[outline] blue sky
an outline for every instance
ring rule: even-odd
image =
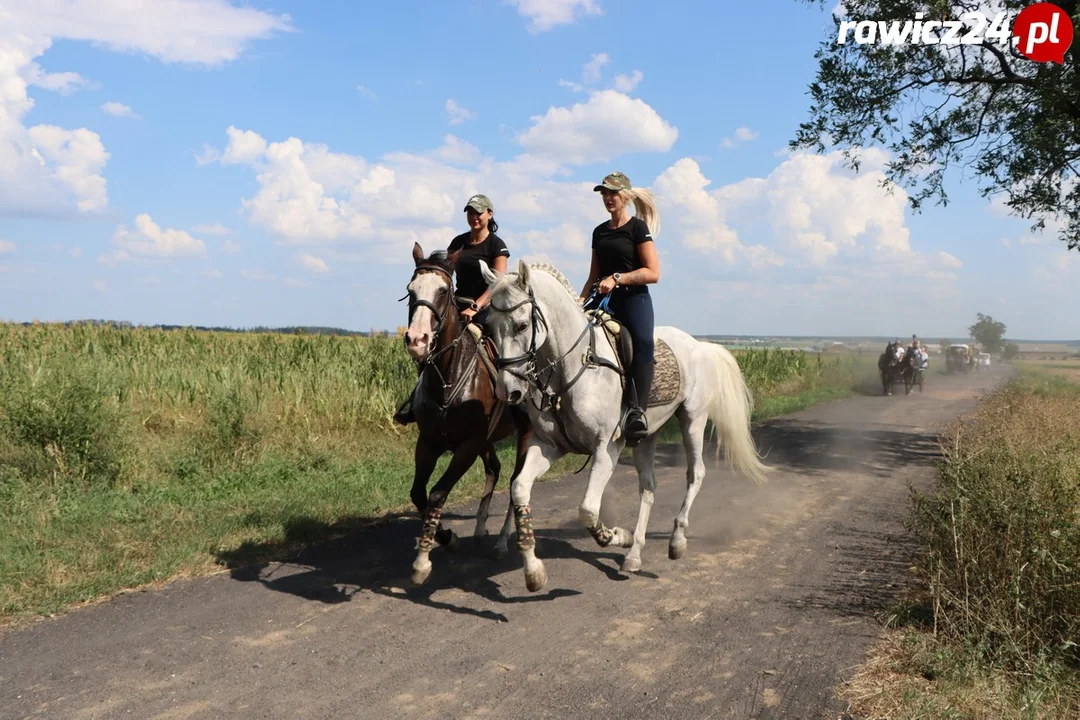
[[[1080,256],[1050,237],[1030,237],[1026,221],[1010,218],[978,195],[976,179],[953,177],[950,206],[911,215],[901,193],[889,198],[876,185],[886,153],[872,148],[859,175],[844,169],[838,157],[787,153],[786,144],[808,112],[806,89],[815,72],[814,50],[830,24],[828,11],[790,0],[755,3],[647,3],[634,0],[477,0],[461,3],[256,2],[242,7],[222,0],[174,0],[135,17],[103,0],[13,3],[0,36],[0,152],[0,317],[17,321],[110,318],[135,322],[241,326],[302,324],[392,330],[407,319],[399,298],[410,276],[413,241],[432,251],[467,229],[461,207],[474,191],[490,195],[514,265],[521,257],[554,261],[577,285],[585,279],[590,230],[607,217],[591,185],[616,168],[659,198],[662,279],[653,289],[658,321],[696,333],[963,336],[979,311],[1007,322],[1011,338],[1080,338]]]

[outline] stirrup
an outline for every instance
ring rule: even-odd
[[[633,447],[649,435],[649,431],[647,418],[644,409],[637,407],[631,407],[627,412],[624,423],[624,428],[623,433],[628,446]]]

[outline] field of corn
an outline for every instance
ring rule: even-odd
[[[417,373],[399,338],[230,333],[82,325],[0,325],[0,594],[0,621],[51,611],[128,587],[216,569],[224,559],[263,557],[347,528],[352,521],[408,508],[415,427],[398,428],[390,417],[411,389]],[[755,396],[759,418],[850,391],[860,377],[852,361],[793,352],[756,350],[735,352]],[[476,467],[456,489],[452,500],[476,495],[483,477]],[[506,446],[501,487],[505,489],[510,460]],[[555,475],[570,466],[563,463],[552,470]]]

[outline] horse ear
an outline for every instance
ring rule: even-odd
[[[412,256],[416,265],[418,266],[425,260],[425,256],[421,247],[418,242],[414,242],[414,246],[412,252]]]
[[[455,271],[459,259],[461,254],[461,249],[448,255],[446,260],[450,270]]]
[[[518,277],[518,283],[523,290],[528,289],[529,285],[529,272],[528,265],[523,260],[519,260]]]
[[[488,285],[492,284],[497,278],[497,277],[484,260],[480,260],[478,263],[482,277]]]

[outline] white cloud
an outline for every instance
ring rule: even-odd
[[[449,118],[449,123],[452,125],[462,124],[464,121],[474,119],[475,115],[467,109],[461,106],[454,99],[446,99],[445,108]]]
[[[196,154],[195,159],[197,165],[202,166],[218,161],[221,157],[221,152],[208,144],[204,143],[202,153]]]
[[[586,15],[601,15],[602,11],[597,0],[504,0],[516,7],[519,13],[530,20],[527,26],[528,31],[534,34],[547,31],[559,25],[574,23],[579,18]]]
[[[206,253],[205,243],[183,231],[174,229],[163,230],[153,221],[149,215],[144,213],[135,217],[135,230],[130,230],[124,225],[119,226],[111,242],[117,249],[113,254],[99,257],[99,262],[112,263],[142,258],[205,257]]]
[[[2,239],[0,239],[0,253],[12,253],[16,251],[18,246],[13,242]]]
[[[231,125],[227,130],[229,141],[226,148],[220,159],[223,164],[249,164],[253,162],[263,154],[267,148],[265,140],[257,133],[250,131],[242,131]]]
[[[434,152],[433,156],[446,163],[458,165],[474,165],[480,162],[482,155],[478,148],[463,140],[451,134],[447,134],[444,138],[444,144]]]
[[[194,226],[193,232],[203,235],[226,236],[232,234],[232,230],[218,223],[210,225],[202,224]]]
[[[678,130],[666,121],[651,107],[640,99],[633,99],[614,90],[604,90],[592,94],[587,102],[575,104],[572,108],[552,107],[542,116],[532,116],[534,125],[515,139],[530,153],[572,164],[583,164],[608,160],[618,155],[635,152],[663,152],[670,149],[678,137]]]
[[[223,242],[222,247],[222,253],[227,254],[238,254],[241,249],[240,245],[228,239]]]
[[[325,261],[308,253],[304,253],[297,256],[300,265],[311,272],[321,273],[325,273],[329,272],[329,267]]]
[[[48,90],[60,93],[62,95],[69,95],[79,90],[92,90],[97,89],[101,86],[96,82],[83,77],[77,73],[71,72],[48,73],[41,71],[38,66],[33,65],[26,75],[26,79],[33,85]]]
[[[158,276],[148,276],[141,278],[139,282],[143,284],[148,284],[159,285],[161,281]]]
[[[82,253],[82,249],[76,246],[69,249],[69,253],[73,258],[77,258],[81,257]]]
[[[625,93],[634,91],[643,79],[643,73],[639,70],[634,70],[631,75],[621,74],[616,75],[614,83],[614,90]]]
[[[290,277],[283,278],[283,283],[287,286],[297,288],[302,288],[309,287],[311,283],[304,281],[298,280],[294,278]]]
[[[104,0],[37,0],[15,5],[7,22],[25,33],[41,37],[88,41],[117,52],[146,54],[168,63],[181,62],[214,66],[236,59],[254,39],[269,38],[273,33],[291,31],[290,17],[233,5],[225,0],[173,0],[156,4],[153,13],[133,12],[127,4]]]
[[[379,100],[377,96],[371,89],[366,86],[362,84],[356,85],[356,90],[362,95],[370,99],[375,102]]]
[[[222,271],[215,269],[205,270],[200,272],[200,274],[206,277],[213,279],[220,279],[222,276]]]
[[[599,81],[601,76],[603,66],[610,62],[610,56],[606,53],[592,54],[591,59],[583,66],[582,75],[583,82],[587,84],[595,83]]]
[[[110,101],[101,105],[100,109],[108,114],[118,117],[126,117],[134,119],[139,119],[142,117],[137,114],[128,106],[118,102]]]
[[[290,29],[288,17],[234,6],[224,0],[174,0],[155,4],[153,12],[133,12],[129,4],[104,0],[37,0],[5,5],[0,11],[0,214],[14,212],[53,216],[99,212],[108,208],[106,181],[101,172],[109,157],[97,133],[85,128],[69,129],[47,125],[26,126],[24,122],[35,106],[26,89],[32,84],[62,93],[97,86],[76,73],[45,73],[35,61],[58,40],[84,41],[114,51],[147,55],[163,61],[218,65],[236,58],[252,40]]]
[[[91,284],[93,289],[98,292],[105,292],[108,288],[107,284],[104,280],[98,279],[94,279]]]
[[[741,126],[735,130],[734,135],[721,139],[720,146],[724,148],[734,148],[744,143],[757,139],[760,133],[745,126]]]

